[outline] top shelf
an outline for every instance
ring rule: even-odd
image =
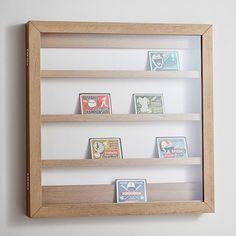
[[[199,36],[193,37],[192,35],[191,37],[183,35],[174,36],[160,35],[152,35],[150,34],[146,35],[142,35],[138,34],[134,35],[127,34],[127,32],[124,34],[111,34],[105,33],[90,34],[86,32],[82,33],[43,33],[41,39],[41,48],[84,48],[107,49],[166,49],[195,49],[199,47]]]
[[[158,78],[156,79],[165,78],[187,78],[185,79],[192,78],[199,79],[200,76],[199,71],[139,71],[109,70],[41,70],[40,74],[41,78]]]

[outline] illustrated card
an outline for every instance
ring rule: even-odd
[[[176,51],[150,51],[148,52],[149,56],[149,60],[150,66],[151,71],[178,71],[179,69],[179,63],[178,52]]]
[[[101,94],[96,93],[93,93],[89,94],[80,94],[80,98],[81,112],[83,114],[111,114],[111,101],[110,94],[108,93],[99,93]]]
[[[156,139],[159,157],[160,158],[184,158],[188,157],[188,152],[187,148],[186,139],[185,137],[157,137]]]
[[[133,95],[135,107],[135,113],[138,114],[163,114],[164,112],[164,106],[163,95],[161,94],[135,94]]]
[[[146,184],[146,180],[144,179],[120,179],[116,180],[116,193],[117,203],[138,202],[146,202],[147,200]]]
[[[90,146],[92,159],[113,158],[123,158],[122,153],[121,139],[119,138],[92,138],[88,141],[90,141]]]

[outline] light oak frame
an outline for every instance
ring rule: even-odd
[[[98,216],[103,215],[147,215],[171,213],[195,213],[214,212],[214,190],[213,157],[213,105],[212,62],[212,26],[199,24],[192,25],[186,24],[141,24],[119,23],[55,22],[30,21],[26,24],[27,32],[27,91],[27,171],[26,175],[27,181],[26,187],[27,195],[27,215],[34,218],[45,217]],[[51,41],[47,42],[49,35],[54,35],[67,34],[73,36],[78,33],[83,34],[89,34],[144,35],[196,35],[201,36],[202,52],[202,125],[203,147],[202,155],[203,181],[203,201],[199,202],[153,202],[134,204],[91,203],[85,204],[44,204],[43,199],[43,192],[47,191],[41,184],[41,168],[45,167],[67,165],[59,162],[53,163],[45,161],[41,161],[41,123],[48,121],[62,121],[68,117],[59,117],[41,116],[40,105],[40,84],[41,76],[50,77],[54,76],[46,71],[40,71],[40,47],[52,46],[53,42],[59,47],[65,46],[70,47],[70,41],[66,40],[58,41]],[[79,72],[61,72],[64,73],[69,73],[69,77],[77,77]],[[70,116],[71,121],[78,121],[82,117]],[[68,165],[81,165],[81,163],[71,161]],[[129,165],[128,161],[122,164],[118,162],[113,166],[120,165]],[[75,40],[71,39],[71,47],[76,46]],[[147,76],[156,77],[150,72],[144,72]],[[196,158],[192,161],[194,165],[199,162]],[[135,120],[135,116],[129,116],[128,119]],[[114,77],[119,76],[119,72],[115,72]],[[128,77],[133,75],[129,73],[123,75]],[[83,166],[92,164],[87,161]],[[114,116],[114,120],[119,120],[119,117]],[[100,78],[104,75],[101,71]],[[156,119],[151,117],[146,120]],[[140,165],[145,162],[141,160]],[[110,121],[107,118],[103,121]],[[132,76],[139,77],[138,74]],[[125,116],[120,118],[125,120]]]

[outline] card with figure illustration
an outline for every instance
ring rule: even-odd
[[[135,112],[137,114],[163,114],[164,112],[164,106],[163,95],[161,94],[134,94],[133,97],[134,98]]]
[[[111,97],[109,93],[82,93],[84,94],[80,94],[80,98],[81,112],[83,114],[110,114],[112,113],[111,108]]]
[[[139,202],[146,202],[147,200],[146,181],[145,179],[117,179],[116,182],[116,197],[117,203],[129,203],[134,202],[132,203]]]
[[[188,153],[186,139],[185,137],[157,137],[156,140],[159,158],[186,158],[188,157]]]
[[[150,51],[148,52],[149,58],[149,62],[151,71],[178,71],[179,69],[179,61],[178,52],[176,51]]]
[[[92,159],[115,158],[123,158],[122,152],[121,139],[119,138],[91,138],[89,139],[91,152]]]

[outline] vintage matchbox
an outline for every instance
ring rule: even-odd
[[[176,51],[150,51],[148,52],[149,56],[150,69],[153,71],[178,71],[179,69],[179,61],[178,52]]]
[[[188,153],[186,139],[185,137],[157,137],[156,140],[158,151],[159,158],[184,158],[188,157]]]
[[[80,94],[80,98],[81,112],[83,114],[111,114],[111,97],[109,93],[92,93],[88,94],[84,93],[85,94]]]
[[[137,114],[163,114],[164,112],[164,106],[163,95],[161,94],[134,94],[133,97],[134,98],[135,112]]]
[[[148,201],[147,200],[146,181],[145,179],[117,179],[116,182],[116,193],[117,203],[144,202]]]
[[[91,152],[92,159],[113,158],[123,158],[122,152],[121,139],[119,138],[91,138],[89,139]]]

